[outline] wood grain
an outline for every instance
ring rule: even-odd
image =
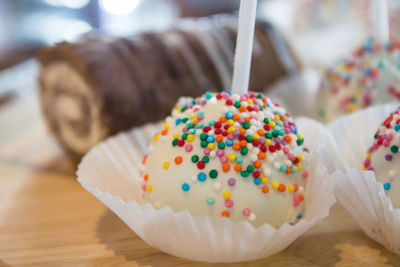
[[[187,266],[204,266],[204,263],[192,262],[167,255],[149,246],[136,235],[116,216],[101,203],[82,188],[76,181],[74,173],[76,168],[65,158],[55,142],[47,133],[38,108],[38,104],[34,96],[9,104],[0,111],[0,266]],[[236,266],[400,266],[400,258],[366,237],[357,227],[351,218],[338,203],[332,210],[329,218],[304,235],[284,251],[274,256],[250,263],[231,264]],[[207,264],[213,266],[218,264]]]

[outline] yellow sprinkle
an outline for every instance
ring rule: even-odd
[[[271,140],[270,139],[266,139],[265,142],[265,143],[268,147],[271,143]]]
[[[190,120],[192,120],[196,119],[197,115],[196,114],[192,114],[194,115],[190,116]]]
[[[254,134],[252,137],[253,139],[257,140],[261,137],[257,134]]]
[[[269,124],[269,125],[271,128],[275,128],[276,125],[274,121],[270,121]]]
[[[173,134],[173,138],[175,139],[179,139],[180,135],[178,133],[174,133],[176,134]]]
[[[264,176],[264,177],[261,178],[261,182],[262,184],[266,184],[268,182],[268,178]]]
[[[252,105],[253,103],[254,102],[250,99],[247,99],[246,103],[247,101],[247,104]]]
[[[355,88],[354,95],[355,97],[359,97],[361,94],[362,93],[360,89],[358,87],[356,90]]]
[[[169,161],[168,163],[167,161],[163,163],[163,167],[164,169],[168,169],[170,166]]]
[[[298,161],[301,161],[303,160],[303,156],[299,154],[300,155],[295,156],[300,160]]]
[[[164,122],[164,129],[169,129],[170,126],[169,125],[167,122]]]
[[[231,126],[235,123],[234,122],[232,119],[229,119],[229,121],[228,119],[226,123]]]
[[[233,154],[231,154],[228,156],[228,160],[232,162],[236,160],[236,158],[235,154],[231,153]]]
[[[354,104],[352,103],[348,105],[347,108],[349,112],[354,112],[357,108],[358,107]]]
[[[271,183],[272,188],[274,189],[278,189],[279,185],[279,183],[275,181]]]
[[[366,154],[366,158],[369,158],[367,159],[371,158],[371,154],[369,153],[368,153]]]
[[[291,184],[287,186],[288,191],[290,192],[294,192],[295,188],[295,187]]]
[[[299,172],[300,171],[302,170],[302,165],[301,164],[297,164],[297,168]]]
[[[147,190],[148,192],[152,192],[152,186],[151,185],[147,185],[146,191]]]
[[[214,143],[209,143],[207,146],[207,148],[211,149],[210,150],[214,149]]]
[[[157,142],[160,136],[161,135],[157,134],[153,137],[152,142],[153,143]]]
[[[361,170],[365,170],[367,169],[363,166],[362,165]]]
[[[280,121],[280,117],[278,115],[274,115],[274,119],[278,121],[279,119]]]
[[[187,137],[187,141],[190,142],[194,141],[195,137],[193,134],[189,134]]]
[[[230,193],[229,191],[224,191],[222,195],[225,199],[230,199],[231,194]]]
[[[297,139],[300,139],[301,141],[302,137],[300,134],[299,134],[297,134]]]
[[[234,132],[235,128],[233,127],[229,127],[228,129],[228,133],[231,134]]]

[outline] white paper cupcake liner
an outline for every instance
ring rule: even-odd
[[[343,171],[343,175],[338,175],[335,191],[335,195],[339,201],[353,217],[358,224],[369,237],[395,252],[400,253],[400,209],[393,209],[390,198],[386,196],[382,184],[376,181],[375,173],[371,171],[361,171],[361,167],[367,150],[373,142],[373,136],[375,132],[389,114],[395,110],[399,104],[391,103],[362,110],[338,120],[328,125],[328,129],[331,133],[337,145],[323,148],[325,154],[331,154],[330,162],[336,161],[334,167]],[[323,159],[325,165],[330,164]]]
[[[311,164],[313,168],[310,173],[306,193],[306,210],[302,219],[295,225],[284,224],[278,230],[267,224],[255,229],[249,222],[233,223],[227,218],[212,220],[207,216],[193,217],[186,211],[175,213],[168,207],[156,209],[149,203],[145,203],[140,194],[141,187],[140,172],[142,157],[145,153],[152,137],[158,128],[158,125],[149,125],[112,137],[91,150],[85,157],[80,165],[77,173],[79,181],[83,187],[99,199],[116,214],[139,236],[150,245],[172,255],[188,259],[210,262],[234,262],[254,260],[272,255],[281,251],[314,225],[329,215],[329,209],[336,201],[333,195],[334,184],[332,179],[327,179],[328,174],[317,153],[312,154]],[[305,138],[307,147],[311,147],[316,139],[326,134],[324,126],[310,119],[302,119],[297,121],[297,125]]]

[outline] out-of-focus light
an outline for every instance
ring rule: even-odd
[[[84,7],[91,1],[89,0],[45,0],[46,3],[53,6],[61,7],[65,7],[73,9],[79,9]]]
[[[131,13],[138,5],[140,1],[141,0],[99,0],[101,8],[110,13],[116,15],[123,15]]]

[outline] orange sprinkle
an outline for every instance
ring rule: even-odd
[[[267,106],[266,104],[263,104],[263,107],[264,109],[268,107]]]
[[[232,148],[237,151],[240,150],[240,144],[238,143],[234,143],[236,144],[233,144]]]
[[[284,184],[280,184],[278,188],[279,193],[280,192],[284,192],[286,190],[286,186]]]
[[[196,120],[193,121],[193,124],[196,125],[200,122],[200,121],[196,119]]]
[[[304,199],[304,195],[300,194],[299,197],[300,201],[303,201]]]
[[[269,192],[269,190],[268,186],[263,186],[262,188],[262,192],[265,194]]]
[[[249,117],[245,117],[247,118],[244,118],[245,122],[250,122],[250,118]]]
[[[262,162],[258,160],[253,163],[254,167],[258,169],[261,168],[262,164]]]
[[[223,165],[222,163],[222,168],[223,172],[228,172],[230,170],[230,166],[229,163],[224,163]]]
[[[287,134],[284,138],[284,139],[287,143],[291,143],[292,141],[292,137],[288,135]]]
[[[240,172],[242,169],[242,168],[241,164],[237,163],[234,165],[234,169],[236,172]]]
[[[225,116],[221,116],[219,119],[219,120],[221,123],[225,123],[227,121]]]
[[[240,143],[241,148],[242,147],[246,147],[247,145],[247,141],[245,140],[241,140]]]
[[[216,136],[216,140],[215,138],[216,142],[221,142],[223,139],[223,137],[221,136]]]
[[[169,129],[165,129],[161,131],[161,135],[165,136],[166,134],[167,136],[168,130]]]
[[[280,117],[280,120],[283,122],[285,122],[285,118],[282,114]]]
[[[238,114],[234,114],[232,118],[234,121],[238,121],[240,119],[240,115]]]
[[[145,180],[143,181],[148,181],[148,179],[149,175],[147,174],[145,174],[143,178]]]
[[[174,160],[177,165],[181,164],[183,160],[184,159],[180,156],[177,156],[177,158],[176,156]]]
[[[243,128],[239,128],[240,134],[244,135],[246,132],[247,131]]]
[[[142,162],[143,165],[146,164],[147,159],[147,155],[143,157]]]
[[[292,173],[292,169],[289,167],[288,167],[285,173],[287,174],[291,174]]]
[[[229,217],[230,215],[229,211],[228,211],[224,210],[226,211],[221,212],[221,216],[225,217]]]
[[[239,107],[239,112],[244,113],[242,112],[246,112],[247,108],[246,110],[246,107],[242,106]]]
[[[264,135],[264,131],[262,129],[258,129],[260,130],[257,130],[257,134],[260,136],[263,136]]]
[[[261,161],[262,160],[266,158],[266,154],[264,152],[260,152],[258,155],[258,157]]]

